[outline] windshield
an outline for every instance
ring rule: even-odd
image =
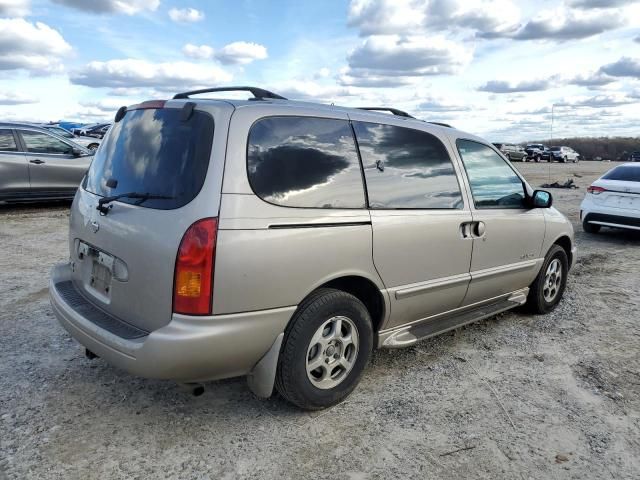
[[[121,121],[114,124],[94,159],[87,175],[84,186],[87,191],[102,196],[113,196],[130,192],[166,197],[146,200],[141,206],[149,208],[166,209],[178,208],[190,202],[198,193],[203,185],[209,162],[214,128],[212,116],[203,112],[195,111],[187,121],[181,121],[181,109],[142,109],[129,111]],[[120,202],[135,204],[138,200],[130,198],[121,198]],[[108,188],[107,181],[112,187]]]
[[[50,127],[47,129],[63,137],[68,138],[74,138],[74,135],[66,130],[62,128],[56,127]]]
[[[608,180],[628,181],[635,182],[640,182],[640,167],[632,166],[618,166],[603,176],[602,178]]]

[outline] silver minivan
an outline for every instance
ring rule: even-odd
[[[270,92],[252,87],[229,87],[177,94],[172,100],[147,102],[120,109],[75,197],[71,210],[69,236],[70,260],[52,270],[49,290],[54,312],[63,326],[94,356],[134,374],[192,384],[234,376],[247,376],[250,389],[260,397],[269,397],[275,387],[283,397],[304,409],[320,409],[340,402],[356,387],[373,349],[406,347],[420,340],[521,305],[539,314],[551,311],[561,299],[575,254],[572,225],[553,207],[550,193],[533,189],[489,142],[447,126],[420,121],[392,108],[391,113],[290,101]],[[251,92],[256,97],[246,101],[193,98],[198,94],[239,89]]]

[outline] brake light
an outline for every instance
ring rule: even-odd
[[[149,100],[151,101],[146,101],[127,107],[127,110],[154,109],[161,109],[165,107],[166,100]]]
[[[212,295],[216,240],[218,223],[217,218],[206,218],[196,222],[189,227],[183,236],[177,254],[174,277],[174,288],[173,309],[174,313],[193,315],[209,315],[212,310]]]
[[[597,195],[603,192],[607,191],[605,188],[597,186],[593,186],[593,185],[587,188],[587,192],[592,194]]]

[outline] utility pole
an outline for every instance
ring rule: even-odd
[[[549,144],[550,148],[552,145],[553,137],[553,133],[554,115],[554,109],[556,105],[555,102],[553,105],[552,103],[551,118],[551,128]]]

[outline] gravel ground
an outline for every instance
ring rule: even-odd
[[[576,164],[516,164],[535,187],[548,180],[574,179],[581,190],[553,190],[556,206],[574,222],[580,258],[570,277],[565,298],[554,312],[543,317],[510,312],[402,350],[376,352],[360,386],[347,401],[327,411],[311,414],[294,409],[276,395],[267,401],[254,398],[242,378],[210,383],[202,396],[195,398],[173,383],[134,378],[98,360],[87,361],[82,350],[55,321],[47,297],[47,277],[52,265],[67,258],[68,205],[0,208],[0,479],[127,479],[132,478],[217,479],[343,478],[355,480],[381,478],[599,478],[638,478],[640,474],[640,300],[639,234],[606,230],[598,235],[583,234],[578,219],[578,207],[586,186],[613,163],[584,163]]]

